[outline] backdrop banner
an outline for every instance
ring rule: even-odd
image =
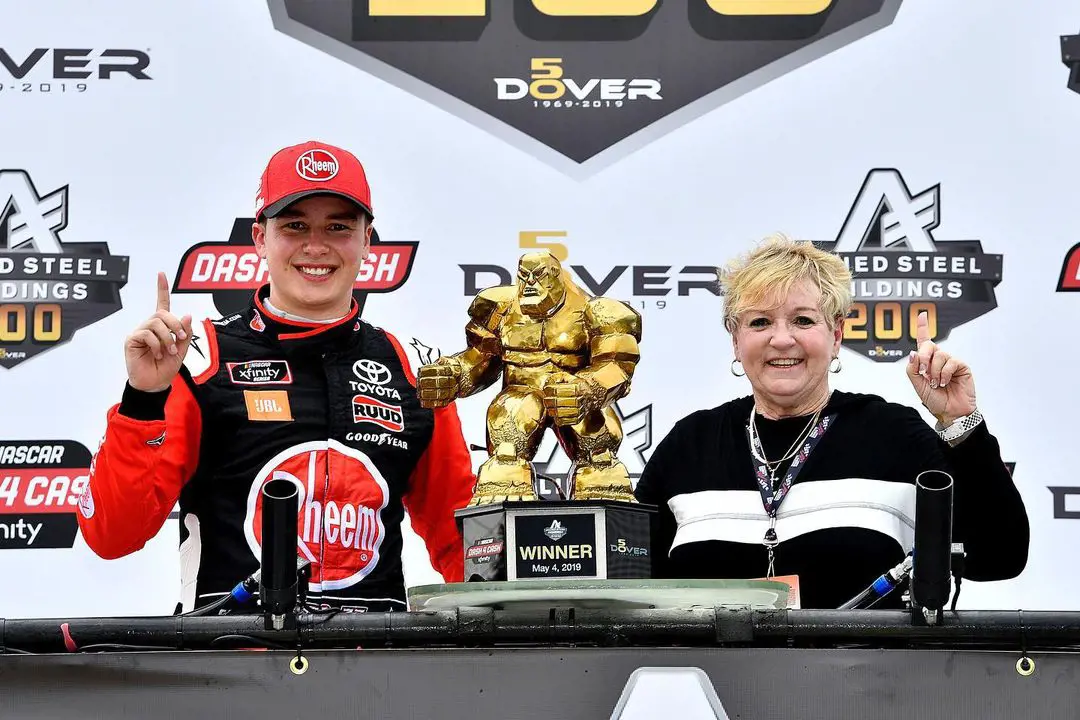
[[[1080,486],[1070,462],[1080,390],[1071,365],[1080,348],[1074,320],[1080,310],[1075,161],[1080,155],[1080,97],[1069,89],[1061,38],[1080,27],[1076,0],[941,3],[933,0],[517,0],[511,1],[303,0],[113,0],[106,9],[75,0],[39,0],[18,8],[0,52],[0,423],[0,618],[170,614],[181,596],[176,514],[141,551],[112,562],[95,557],[79,534],[74,514],[111,405],[119,401],[125,380],[122,341],[154,309],[155,274],[168,273],[175,312],[218,317],[240,304],[266,276],[249,240],[258,177],[274,150],[313,138],[348,148],[364,162],[372,185],[378,236],[358,286],[365,319],[396,334],[416,365],[464,348],[468,304],[479,289],[512,280],[521,253],[546,247],[564,262],[582,288],[630,302],[643,316],[642,356],[630,395],[617,403],[626,435],[619,454],[636,482],[654,447],[682,416],[750,393],[747,381],[730,375],[731,341],[722,326],[715,269],[775,231],[823,243],[851,264],[856,298],[833,386],[921,408],[903,368],[923,309],[936,340],[973,367],[980,406],[1027,505],[1032,531],[1028,568],[1015,581],[963,584],[961,609],[1077,609],[1080,581],[1064,571],[1068,547],[1080,547]],[[421,541],[406,527],[405,572],[409,586],[440,582]],[[484,415],[495,388],[457,403],[468,443],[484,444]],[[536,457],[539,472],[563,476],[570,464],[549,432]]]

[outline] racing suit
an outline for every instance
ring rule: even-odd
[[[403,348],[391,334],[359,319],[356,303],[347,317],[331,324],[300,324],[270,315],[263,303],[270,288],[263,286],[243,312],[196,327],[184,364],[170,388],[155,394],[126,387],[121,402],[108,411],[105,436],[91,464],[89,484],[80,501],[79,526],[90,548],[103,558],[117,558],[136,551],[157,534],[179,500],[183,611],[212,603],[260,567],[262,486],[280,476],[299,485],[298,555],[311,562],[308,607],[365,611],[405,609],[401,524],[407,510],[413,528],[425,542],[433,566],[448,583],[463,580],[463,548],[452,511],[467,505],[476,480],[455,407],[426,410],[417,401],[414,376]]]

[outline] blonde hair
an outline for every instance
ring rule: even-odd
[[[808,280],[822,292],[819,307],[832,329],[847,316],[851,308],[851,273],[838,255],[818,248],[808,241],[798,241],[779,233],[767,237],[751,252],[732,261],[719,271],[719,280],[724,302],[724,323],[729,332],[735,331],[739,314],[751,308],[769,308],[779,306],[795,284]]]

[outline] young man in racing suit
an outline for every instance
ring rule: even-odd
[[[79,525],[88,545],[102,558],[117,558],[136,551],[157,534],[178,500],[181,524],[182,607],[185,612],[212,603],[258,569],[260,560],[262,485],[281,476],[299,485],[298,556],[310,561],[309,606],[361,611],[405,609],[401,524],[407,510],[414,530],[424,539],[434,567],[448,583],[463,579],[462,543],[452,511],[469,503],[475,479],[455,407],[427,410],[418,403],[414,376],[402,347],[391,334],[360,319],[352,291],[360,267],[368,252],[374,214],[364,168],[351,153],[314,141],[280,150],[270,161],[261,179],[252,236],[257,253],[267,261],[270,280],[240,313],[198,325],[171,313],[166,277],[159,273],[157,311],[124,341],[128,380],[120,403],[109,411],[105,436],[91,466],[89,484],[80,502]]]

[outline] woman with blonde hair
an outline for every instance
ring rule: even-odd
[[[860,593],[880,575],[900,562],[913,546],[915,479],[924,470],[944,470],[954,478],[953,541],[965,543],[967,580],[1000,580],[1018,576],[1026,564],[1029,536],[1026,510],[976,403],[973,375],[967,365],[931,342],[924,313],[918,319],[918,345],[906,364],[906,373],[920,401],[938,421],[933,430],[914,409],[873,396],[830,389],[830,374],[839,373],[843,322],[851,307],[851,274],[839,256],[781,235],[771,237],[721,272],[725,327],[733,337],[732,372],[749,380],[753,394],[683,417],[655,449],[635,490],[637,499],[660,506],[658,532],[653,541],[656,578],[750,578],[798,575],[803,608],[836,608]],[[899,607],[899,597],[889,596],[875,607]]]

